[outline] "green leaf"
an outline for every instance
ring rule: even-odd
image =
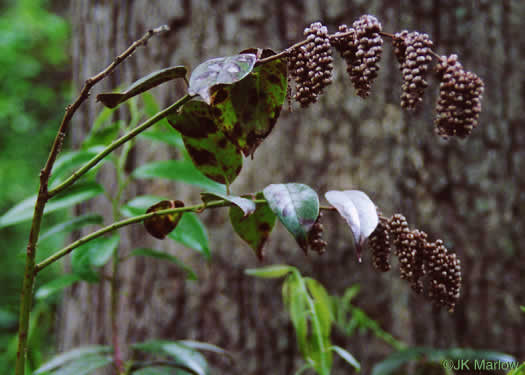
[[[168,81],[179,78],[185,78],[187,71],[184,66],[174,66],[153,72],[135,82],[126,90],[120,93],[102,93],[97,95],[97,100],[103,103],[107,107],[114,108],[123,102],[150,89]]]
[[[199,252],[209,259],[210,253],[208,237],[206,229],[201,220],[197,216],[196,214],[189,212],[185,212],[175,230],[168,235],[169,238]]]
[[[191,95],[199,94],[209,105],[210,102],[210,89],[214,86],[220,84],[231,84],[242,79],[251,72],[256,61],[256,55],[252,54],[241,54],[239,55],[210,59],[199,65],[195,69],[192,73],[189,82],[188,93]]]
[[[103,150],[104,146],[94,146],[87,149],[67,152],[60,154],[55,163],[52,172],[49,182],[49,185],[51,189],[67,178],[73,170],[85,164]],[[106,158],[102,161],[108,160]]]
[[[153,141],[165,143],[165,144],[176,147],[176,148],[181,150],[185,150],[184,143],[181,136],[179,132],[172,130],[174,129],[169,129],[169,131],[163,131],[155,128],[141,133],[140,136],[144,137]]]
[[[372,375],[387,375],[391,374],[400,367],[404,364],[410,361],[419,359],[423,356],[426,350],[422,348],[411,348],[401,351],[395,352],[389,356],[384,360],[376,364],[372,369]]]
[[[66,232],[70,232],[81,228],[87,225],[103,224],[103,216],[96,214],[88,214],[86,215],[78,216],[66,222],[60,223],[55,225],[39,236],[39,241],[42,241],[56,234]]]
[[[77,183],[76,185],[52,198],[46,206],[44,212],[46,214],[62,209],[70,207],[94,197],[98,195],[104,191],[103,187],[97,183],[93,182]],[[34,208],[36,201],[36,195],[26,199],[10,209],[4,215],[0,217],[0,228],[20,223],[32,219]]]
[[[364,192],[356,190],[347,190],[345,191],[329,191],[324,195],[327,200],[340,214],[350,227],[354,237],[356,245],[358,259],[361,261],[361,249],[367,239],[377,227],[379,221],[376,206]]]
[[[518,367],[511,371],[506,374],[508,375],[525,375],[525,362]]]
[[[144,92],[141,97],[143,102],[143,108],[144,114],[148,117],[152,117],[160,111],[160,107],[154,95],[150,92]]]
[[[73,251],[71,258],[72,269],[74,273],[84,280],[91,282],[97,282],[99,279],[98,275],[93,269],[93,267],[102,267],[107,263],[117,248],[120,240],[119,234],[108,237],[99,237],[80,246]]]
[[[257,203],[254,213],[248,216],[245,216],[244,212],[238,208],[232,206],[229,211],[230,221],[235,231],[243,240],[247,242],[254,251],[259,259],[262,260],[264,256],[263,248],[276,222],[276,216],[266,203]],[[255,197],[257,199],[263,198],[263,193],[257,193]]]
[[[102,368],[113,362],[111,356],[92,355],[90,356],[82,357],[74,361],[69,362],[63,366],[53,372],[53,375],[86,375],[95,374],[95,370]]]
[[[196,341],[190,340],[179,340],[178,342],[192,349],[203,351],[207,351],[214,352],[219,354],[228,356],[230,359],[234,359],[231,353],[215,345],[203,342]]]
[[[314,302],[315,311],[319,319],[321,326],[323,337],[330,337],[331,326],[334,319],[332,315],[331,308],[331,301],[329,296],[324,287],[317,281],[308,277],[304,278],[308,290],[313,298]]]
[[[256,208],[255,203],[251,200],[242,197],[224,194],[204,192],[205,193],[201,193],[201,197],[204,202],[207,203],[218,200],[224,200],[232,203],[242,210],[244,216],[247,216],[253,214]]]
[[[83,358],[90,358],[98,354],[111,352],[112,349],[108,346],[92,345],[94,346],[89,346],[79,347],[69,351],[60,354],[54,357],[39,368],[34,372],[34,375],[38,375],[64,365],[71,361],[77,361]]]
[[[168,122],[178,131],[182,134],[183,139],[186,149],[197,168],[206,176],[215,181],[225,184],[231,184],[239,174],[242,168],[242,155],[235,145],[228,138],[223,130],[224,126],[218,117],[219,110],[208,105],[201,101],[192,100],[184,105],[180,111],[168,116]]]
[[[154,126],[145,131],[140,133],[138,137],[143,137],[155,142],[160,142],[174,147],[184,152],[184,157],[189,158],[185,149],[180,133],[174,130],[165,117]],[[142,95],[143,103],[143,112],[148,117],[152,117],[157,114],[160,110],[155,98],[150,92],[147,92]]]
[[[122,121],[117,121],[100,128],[92,128],[91,130],[82,143],[82,149],[90,149],[98,145],[100,147],[104,147],[108,145],[116,139],[122,126]],[[108,157],[106,160],[110,160]]]
[[[178,224],[175,230],[168,234],[169,238],[201,253],[209,259],[210,254],[209,243],[207,233],[205,227],[195,214],[190,212],[185,212]],[[121,211],[124,216],[130,217],[144,214],[147,208],[164,198],[155,196],[145,195],[136,197],[121,207]]]
[[[299,349],[304,358],[309,357],[310,351],[307,339],[308,337],[308,297],[303,290],[301,276],[296,272],[292,272],[286,278],[282,289],[283,301],[286,309],[290,315],[290,318],[294,327]]]
[[[332,352],[329,349],[331,345],[330,338],[323,330],[323,325],[320,320],[319,313],[315,306],[313,312],[310,311],[309,316],[311,320],[311,333],[308,337],[307,346],[308,344],[308,353],[305,357],[311,362],[318,373],[324,375],[324,374],[329,375],[333,360]]]
[[[113,109],[107,108],[103,108],[96,117],[93,122],[92,128],[90,130],[90,135],[99,130],[99,128],[109,121],[115,111]]]
[[[187,279],[192,280],[197,280],[197,276],[194,271],[179,260],[179,259],[172,255],[161,251],[150,249],[145,248],[136,249],[130,252],[130,256],[141,256],[152,257],[157,259],[166,260],[171,262],[179,266],[185,271],[187,275]]]
[[[177,341],[170,341],[153,340],[133,345],[133,348],[144,351],[156,354],[162,353],[170,356],[196,373],[200,375],[205,375],[209,373],[208,365],[205,358],[197,351]]]
[[[294,375],[300,375],[304,373],[306,371],[310,369],[314,369],[314,368],[310,363],[306,363],[295,372]]]
[[[256,149],[271,132],[278,118],[287,93],[287,65],[285,60],[278,59],[255,67],[251,73],[240,81],[232,85],[222,85],[215,87],[212,91],[211,102],[212,106],[220,110],[219,115],[220,122],[225,128],[228,137],[246,156],[253,155]],[[267,49],[262,52],[262,58],[268,57],[275,54],[272,50]]]
[[[330,335],[331,321],[330,298],[322,286],[314,280],[309,278],[303,278],[295,268],[288,276],[283,285],[283,301],[293,323],[295,330],[299,348],[301,353],[305,359],[316,371],[319,375],[329,375],[332,364],[333,358],[331,351]],[[313,298],[309,295],[312,294]]]
[[[179,212],[177,213],[173,213],[154,216],[144,220],[144,226],[150,235],[158,239],[163,239],[171,232],[175,229],[183,214]],[[146,212],[149,213],[160,211],[168,209],[172,209],[184,207],[184,202],[177,200],[162,200],[149,207]]]
[[[345,292],[342,298],[343,305],[344,305],[346,309],[351,304],[351,300],[359,293],[360,289],[360,284],[355,284],[357,285],[353,285],[345,290]]]
[[[525,306],[520,306],[521,311],[525,313]]]
[[[65,274],[39,287],[35,294],[35,298],[42,300],[47,298],[58,293],[67,287],[82,279],[78,275],[72,274]]]
[[[347,351],[344,349],[338,346],[333,346],[332,345],[331,350],[335,351],[337,354],[349,364],[355,368],[359,371],[360,371],[360,365],[358,361]]]
[[[154,162],[142,166],[138,168],[133,172],[133,176],[139,179],[152,179],[159,178],[182,182],[200,187],[208,191],[214,192],[225,193],[226,189],[225,186],[209,179],[196,169],[193,164],[187,161],[182,161],[170,160],[168,161]]]
[[[308,249],[307,234],[315,222],[319,214],[319,201],[316,192],[306,185],[293,183],[287,184],[273,184],[266,187],[263,191],[264,195],[268,202],[269,206],[283,224],[294,237],[302,249],[306,254]]]
[[[295,268],[291,266],[285,265],[274,265],[270,266],[253,269],[249,269],[245,270],[246,275],[262,278],[279,278],[285,276],[294,270]]]

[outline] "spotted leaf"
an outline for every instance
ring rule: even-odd
[[[171,232],[175,229],[183,213],[170,213],[172,214],[156,215],[149,218],[144,221],[144,225],[147,231],[154,237],[159,239],[163,239]],[[184,206],[183,202],[176,200],[177,201],[169,200],[164,200],[150,207],[146,212],[149,213],[173,208],[182,207]]]
[[[201,101],[194,100],[185,104],[179,113],[171,114],[168,118],[169,123],[177,130],[181,133],[184,144],[195,166],[207,177],[217,182],[224,184],[231,184],[239,174],[242,168],[242,154],[232,142],[226,136],[222,130],[222,125],[217,115],[218,110]]]
[[[286,96],[287,88],[287,64],[281,58],[255,67],[251,73],[242,80],[231,85],[219,85],[212,90],[211,101],[212,106],[220,109],[221,122],[227,135],[246,156],[253,154],[258,146],[269,134],[273,128],[278,118]],[[276,54],[272,51],[267,49],[262,51],[262,58]]]
[[[235,231],[255,252],[260,261],[264,258],[263,248],[275,224],[276,216],[270,208],[267,203],[257,203],[254,211],[251,215],[246,216],[241,209],[235,206],[231,207],[229,212],[230,220]],[[255,197],[257,199],[263,199],[263,194],[258,192]]]

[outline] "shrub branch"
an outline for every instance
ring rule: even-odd
[[[172,105],[161,111],[128,133],[119,138],[113,142],[83,166],[75,172],[67,179],[50,191],[47,196],[51,197],[57,194],[73,184],[77,180],[91,169],[113,151],[136,136],[178,109],[193,97],[189,95],[185,95]]]
[[[19,319],[19,325],[17,358],[15,368],[15,375],[24,375],[25,371],[25,362],[27,351],[27,344],[30,310],[31,310],[34,279],[36,272],[35,266],[36,246],[39,237],[40,227],[46,203],[52,195],[48,191],[48,182],[54,164],[59,153],[68,130],[72,117],[80,106],[89,96],[90,91],[92,87],[110,74],[121,63],[127,58],[133,54],[138,47],[146,45],[149,39],[153,36],[169,30],[166,25],[150,30],[139,39],[133,43],[107,67],[96,75],[86,80],[84,86],[76,100],[71,104],[66,107],[65,113],[58,130],[47,160],[44,167],[40,173],[40,185],[34,212],[26,253],[26,261],[21,296]]]
[[[203,212],[206,208],[226,207],[234,204],[224,200],[215,201],[189,206],[179,207],[147,213],[119,221],[107,226],[85,236],[65,247],[39,263],[34,268],[34,273],[36,274],[46,267],[55,262],[81,245],[105,234],[129,225],[141,222],[152,217],[175,213],[192,212]],[[267,200],[254,200],[254,203],[265,203]]]

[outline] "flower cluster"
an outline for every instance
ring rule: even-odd
[[[304,108],[317,101],[324,88],[332,82],[333,62],[331,52],[331,47],[335,48],[346,62],[347,70],[357,95],[365,98],[369,96],[372,84],[378,74],[383,42],[382,36],[391,37],[394,50],[394,54],[399,62],[403,80],[401,98],[401,107],[414,112],[423,99],[424,90],[429,86],[426,76],[430,68],[433,56],[438,56],[432,51],[433,43],[427,34],[415,31],[411,32],[405,30],[395,34],[383,33],[381,23],[373,15],[363,15],[352,23],[351,28],[345,24],[340,25],[336,34],[329,35],[326,27],[317,21],[304,30],[306,40],[288,49],[288,70],[296,82],[296,91],[294,98]],[[440,83],[439,97],[436,108],[436,133],[445,138],[452,136],[467,137],[478,124],[483,91],[483,81],[473,73],[465,71],[455,55],[439,58],[436,70]]]
[[[440,239],[427,245],[426,252],[426,259],[430,281],[430,287],[429,296],[437,306],[445,306],[449,311],[453,311],[456,303],[460,296],[461,280],[461,268],[460,261],[455,254],[448,251]]]
[[[292,75],[296,81],[296,93],[295,98],[304,108],[310,104],[316,102],[323,89],[332,82],[333,61],[329,36],[327,28],[319,22],[315,22],[308,27],[304,31],[307,43],[300,47],[292,50],[288,61],[288,68]]]
[[[311,92],[310,86],[310,81],[308,78],[308,72],[306,67],[308,62],[308,56],[305,47],[299,47],[301,48],[296,48],[291,51],[288,58],[288,70],[293,78],[295,79],[296,85],[296,92],[293,98],[300,103],[303,108],[316,101],[317,100]]]
[[[395,250],[394,254],[398,257],[400,270],[401,278],[408,281],[411,280],[416,256],[416,252],[414,248],[414,237],[404,216],[400,214],[394,214],[389,222],[393,239],[393,243],[395,246]]]
[[[415,229],[411,231],[412,242],[411,243],[411,249],[413,254],[412,261],[412,268],[411,273],[407,276],[413,290],[419,294],[423,294],[424,290],[423,278],[426,274],[427,270],[427,265],[425,261],[426,249],[427,243],[427,235],[425,232]]]
[[[390,229],[389,220],[378,211],[379,222],[375,230],[368,238],[368,244],[372,252],[372,262],[373,266],[377,271],[386,272],[390,270],[391,266],[389,261],[390,253]]]
[[[426,296],[438,306],[445,306],[449,311],[453,311],[456,303],[460,296],[461,278],[461,270],[460,261],[454,253],[448,251],[441,240],[430,242],[426,233],[417,229],[410,229],[406,219],[402,214],[396,214],[388,219],[380,214],[378,226],[369,238],[369,245],[372,251],[373,266],[376,270],[384,272],[390,269],[388,261],[391,245],[394,245],[394,255],[398,256],[400,271],[400,278],[410,283],[412,288],[415,292]]]
[[[339,32],[335,36],[332,43],[347,63],[347,71],[356,91],[357,95],[366,98],[370,93],[371,84],[378,74],[379,68],[378,64],[381,58],[383,41],[380,34],[382,28],[380,23],[375,16],[368,15],[363,15],[353,23],[350,29],[345,25],[339,26]]]
[[[415,110],[417,105],[422,101],[424,91],[428,84],[426,80],[426,74],[432,59],[431,51],[433,43],[427,34],[416,32],[409,33],[407,30],[397,33],[394,37],[394,53],[401,65],[401,69],[403,80],[401,100],[401,106],[408,110]]]
[[[405,61],[405,54],[406,44],[405,39],[406,39],[408,35],[408,31],[407,30],[403,30],[403,31],[396,33],[392,41],[392,44],[394,48],[394,54],[400,65]]]
[[[435,122],[436,126],[436,133],[445,138],[456,135],[463,138],[469,135],[478,124],[479,115],[481,111],[481,104],[484,87],[482,80],[475,74],[464,70],[456,55],[452,55],[448,57],[443,56],[436,67],[436,71],[440,82],[440,89],[439,96],[436,108],[437,113]]]

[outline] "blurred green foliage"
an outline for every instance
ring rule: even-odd
[[[2,163],[0,165],[0,180],[9,181],[0,192],[0,208],[5,209],[9,204],[35,191],[38,182],[35,177],[47,153],[47,145],[51,142],[56,131],[56,126],[62,114],[60,108],[65,102],[65,90],[69,84],[67,70],[67,49],[68,25],[63,19],[46,11],[42,0],[24,0],[15,2],[5,10],[0,18],[0,43],[2,47],[0,55],[0,124],[2,131],[0,135]]]
[[[63,113],[70,85],[68,50],[69,26],[65,19],[55,14],[50,8],[54,3],[42,0],[20,0],[16,1],[0,1],[0,107],[0,215],[20,200],[36,193],[38,186],[38,174],[44,163],[50,146]],[[18,302],[24,262],[23,252],[29,229],[29,224],[8,227],[0,230],[0,282],[2,289],[0,296],[0,373],[11,373],[14,340],[17,324]],[[40,351],[49,341],[49,324],[39,324],[39,332],[34,332],[32,340],[36,341],[35,361],[40,362],[38,358]],[[58,246],[64,237],[56,236],[41,243],[41,255]],[[38,305],[39,322],[50,321],[51,307]],[[47,217],[44,228],[64,217],[64,213]],[[48,270],[39,281],[44,282],[57,272],[56,268]]]

